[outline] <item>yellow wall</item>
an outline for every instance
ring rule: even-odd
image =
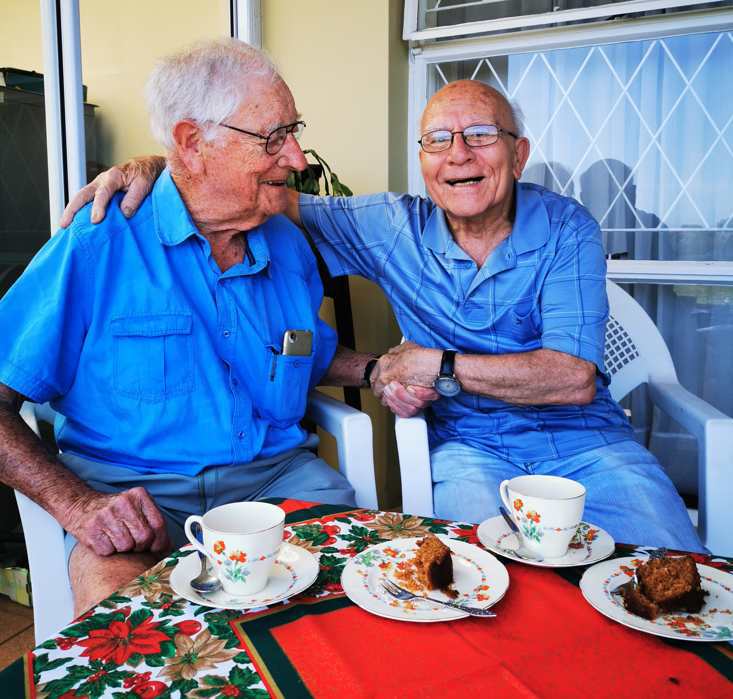
[[[297,105],[308,125],[302,139],[303,146],[315,148],[357,194],[406,189],[407,51],[401,39],[402,2],[397,0],[265,0],[262,4],[263,20],[263,44],[293,91]],[[350,278],[357,347],[361,351],[381,352],[399,342],[400,336],[389,305],[378,287],[358,277]],[[375,457],[380,504],[388,508],[399,504],[399,476],[393,432],[394,418],[375,401],[369,392],[362,391],[363,408],[372,416],[375,435]]]
[[[144,84],[156,59],[197,40],[229,35],[229,3],[225,0],[129,0],[123,3],[112,3],[95,0],[80,0],[80,14],[83,82],[88,86],[88,101],[98,105],[96,112],[97,138],[97,160],[104,165],[116,163],[133,156],[162,151],[150,133],[144,99]]]
[[[0,67],[8,67],[39,72],[43,71],[42,40],[40,9],[40,2],[24,0],[4,0],[0,6]]]

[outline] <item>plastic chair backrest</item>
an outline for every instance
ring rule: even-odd
[[[635,299],[609,279],[607,289],[610,311],[606,331],[604,357],[606,372],[611,377],[610,392],[615,401],[619,401],[639,385],[653,381],[678,382],[672,359],[666,344],[659,331],[643,308]]]

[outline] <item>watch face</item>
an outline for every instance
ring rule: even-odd
[[[434,383],[434,387],[437,393],[445,397],[454,397],[461,391],[461,387],[458,381],[454,377],[444,376],[439,376]]]

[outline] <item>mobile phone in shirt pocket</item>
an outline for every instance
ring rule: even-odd
[[[286,428],[300,421],[304,416],[309,388],[314,355],[281,354],[276,347],[269,346],[265,349],[268,354],[268,374],[259,406],[261,415],[276,427]]]
[[[192,315],[184,313],[163,313],[157,314],[132,315],[113,319],[111,325],[113,340],[113,387],[118,394],[146,402],[159,402],[171,397],[190,393],[194,386]]]

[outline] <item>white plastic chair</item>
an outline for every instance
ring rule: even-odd
[[[658,329],[637,301],[609,279],[607,284],[610,312],[605,341],[605,359],[606,369],[611,378],[610,393],[617,402],[641,384],[648,384],[651,401],[696,438],[698,445],[698,532],[705,546],[716,554],[733,556],[733,425],[732,419],[686,389],[679,383],[670,353]],[[422,516],[433,516],[433,495],[426,423],[420,415],[409,419],[397,418],[395,426],[402,482],[403,511]]]
[[[22,493],[15,491],[24,533],[29,562],[34,613],[34,630],[36,642],[40,643],[56,634],[73,619],[73,600],[65,558],[63,529],[50,514]],[[310,394],[306,417],[326,431],[333,435],[337,443],[340,470],[354,488],[357,506],[376,509],[378,505],[374,470],[371,420],[368,415],[318,392]],[[48,406],[24,403],[20,415],[39,436],[39,421],[52,423],[56,413]]]

